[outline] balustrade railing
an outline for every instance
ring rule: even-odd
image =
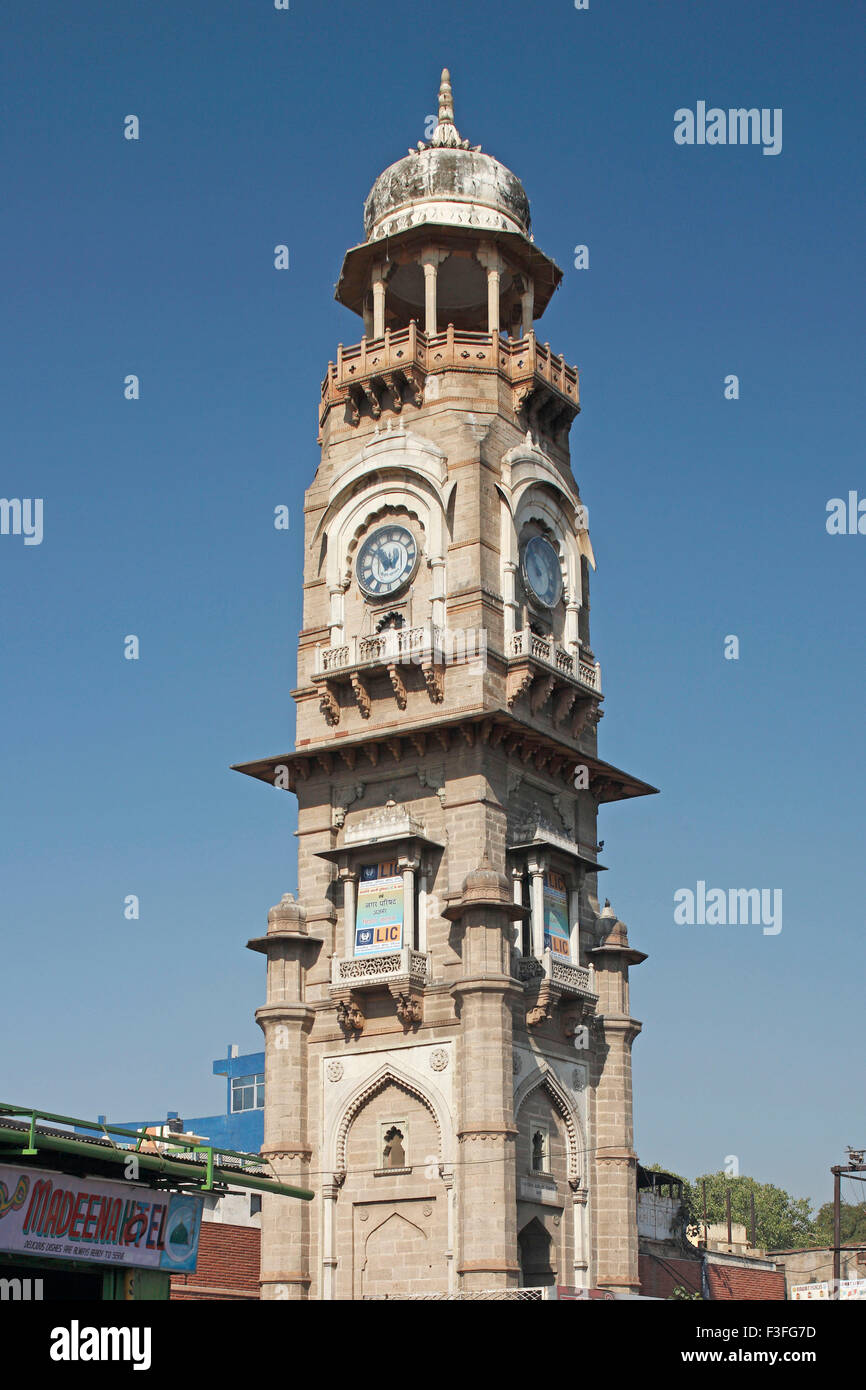
[[[579,681],[591,689],[600,693],[601,689],[601,675],[599,662],[591,663],[579,657],[575,658],[551,637],[547,638],[539,636],[527,628],[514,633],[511,639],[509,656],[516,657],[530,655],[535,659]]]

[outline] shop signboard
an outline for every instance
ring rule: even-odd
[[[0,1165],[0,1250],[38,1258],[87,1261],[119,1267],[130,1266],[191,1273],[196,1267],[203,1201],[202,1196],[151,1189],[139,1183],[73,1177],[59,1172],[12,1165]]]
[[[396,861],[384,861],[362,867],[359,877],[356,911],[354,955],[358,957],[383,954],[401,949],[403,942],[404,903],[403,898],[403,878]]]
[[[570,953],[570,937],[568,915],[568,895],[566,882],[562,875],[552,871],[545,873],[543,894],[544,914],[544,949],[563,959],[568,960]]]

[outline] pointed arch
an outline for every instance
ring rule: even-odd
[[[585,1181],[586,1153],[586,1141],[581,1120],[568,1092],[548,1063],[542,1057],[538,1062],[538,1069],[522,1082],[515,1095],[515,1120],[519,1115],[520,1109],[531,1094],[539,1088],[545,1089],[563,1121],[566,1133],[568,1176],[569,1182]]]
[[[348,1098],[337,1122],[334,1138],[334,1172],[345,1173],[348,1138],[352,1124],[363,1106],[388,1085],[394,1085],[423,1104],[433,1117],[438,1133],[440,1162],[446,1161],[450,1128],[447,1118],[447,1111],[440,1098],[435,1098],[429,1089],[390,1062],[380,1067],[376,1073],[362,1082]]]

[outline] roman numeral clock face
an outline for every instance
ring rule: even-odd
[[[367,597],[382,597],[393,593],[407,584],[415,571],[418,555],[415,538],[406,527],[399,525],[387,525],[376,529],[364,541],[357,556],[356,569],[359,586]]]

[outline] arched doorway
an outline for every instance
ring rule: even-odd
[[[556,1282],[552,1241],[546,1230],[538,1218],[533,1218],[518,1235],[518,1247],[521,1275],[520,1283],[522,1287],[550,1286]]]

